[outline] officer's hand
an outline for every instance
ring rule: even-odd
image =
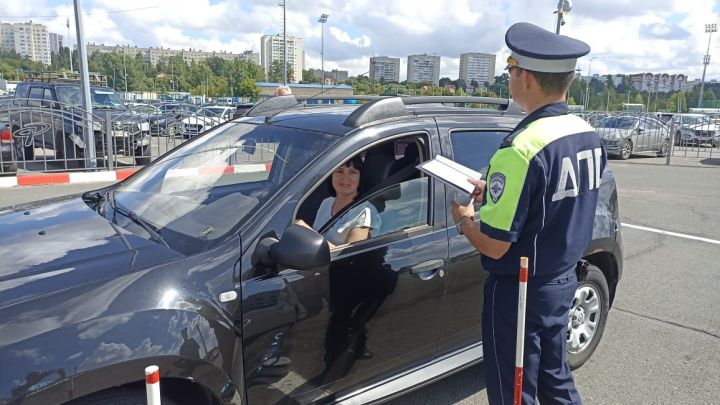
[[[475,203],[482,203],[484,198],[486,181],[477,179],[470,179],[469,177],[468,182],[476,187],[471,194],[471,196]]]
[[[452,214],[453,220],[456,224],[464,215],[469,217],[474,218],[475,214],[474,206],[472,202],[466,206],[459,205],[456,201],[451,201],[452,209]]]

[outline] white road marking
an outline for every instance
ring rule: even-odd
[[[709,243],[713,244],[720,245],[720,240],[716,240],[707,238],[690,235],[669,231],[653,228],[623,223],[621,225],[625,227],[656,233],[683,238]]]

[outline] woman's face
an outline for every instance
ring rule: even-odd
[[[354,167],[348,166],[342,166],[332,173],[332,185],[337,195],[342,196],[354,196],[357,192],[360,180],[360,171]]]

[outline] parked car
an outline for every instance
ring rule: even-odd
[[[181,134],[182,120],[196,113],[199,107],[190,104],[180,103],[169,103],[157,106],[157,110],[152,114],[148,118],[151,134],[163,136],[174,136]]]
[[[608,155],[616,156],[624,160],[630,158],[632,154],[647,153],[659,156],[666,156],[669,149],[669,128],[656,118],[651,115],[636,115],[624,114],[604,118],[598,121],[594,126],[601,138]]]
[[[190,116],[182,119],[181,131],[181,135],[185,138],[196,136],[211,128],[231,119],[235,108],[227,106],[214,105],[216,106],[206,106],[199,109]]]
[[[66,159],[68,167],[84,167],[85,148],[84,129],[87,125],[82,108],[82,99],[79,82],[34,82],[22,82],[17,85],[13,105],[9,113],[9,118],[18,160],[28,161],[36,159],[35,148],[52,149],[55,159]],[[104,123],[106,119],[106,110],[110,113],[114,153],[134,157],[136,164],[147,164],[150,159],[150,126],[145,118],[129,111],[121,98],[112,88],[91,85],[90,92],[93,114],[93,122],[91,130],[94,134],[97,156],[103,156],[105,149]]]
[[[124,181],[87,193],[12,208],[0,213],[0,379],[0,403],[135,403],[144,403],[144,366],[159,365],[163,400],[181,404],[376,403],[483,361],[481,321],[485,277],[480,255],[452,223],[450,201],[460,197],[455,190],[422,174],[415,166],[439,154],[484,172],[495,150],[523,117],[506,99],[492,100],[501,110],[464,110],[437,104],[454,98],[410,98],[386,97],[361,105],[298,106],[292,97],[259,103],[247,116],[217,127],[169,152]],[[622,248],[616,184],[611,170],[603,172],[593,232],[569,317],[568,358],[572,368],[582,366],[599,344],[623,268]],[[365,190],[352,205],[373,204],[381,218],[370,239],[330,250],[322,233],[344,218],[347,209],[338,213],[317,232],[293,223],[299,218],[312,225],[319,204],[329,194],[329,177],[345,162],[358,156],[365,160],[360,180]],[[489,104],[487,97],[475,102]]]
[[[709,116],[702,114],[674,114],[673,121],[675,125],[675,145],[698,145],[707,144],[716,147],[720,146],[720,139],[714,122]]]

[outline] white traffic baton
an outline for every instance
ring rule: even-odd
[[[529,275],[528,270],[528,257],[521,257],[519,276],[518,305],[517,318],[516,350],[515,369],[514,394],[513,405],[522,405],[523,366],[525,329],[526,300],[527,288],[527,284]]]
[[[160,386],[160,378],[159,367],[155,365],[152,365],[145,368],[146,396],[147,394],[147,405],[161,405]]]

